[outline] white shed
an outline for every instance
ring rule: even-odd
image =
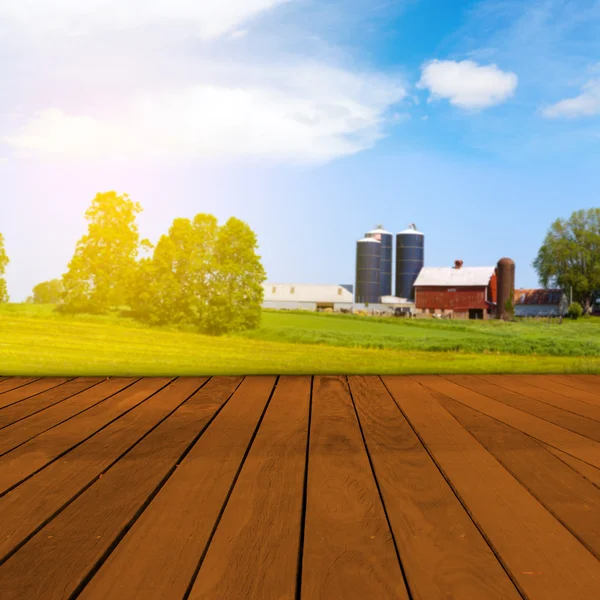
[[[353,285],[336,285],[281,283],[263,283],[264,293],[263,308],[278,309],[294,309],[313,310],[329,308],[334,310],[351,309],[353,304]]]

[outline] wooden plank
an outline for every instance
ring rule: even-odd
[[[562,384],[582,390],[593,394],[600,395],[600,376],[595,375],[580,374],[582,375],[549,375],[548,378],[556,381]]]
[[[539,442],[542,446],[577,472],[597,487],[600,488],[600,469],[592,466],[576,458],[542,442]]]
[[[513,375],[517,379],[529,383],[547,392],[553,392],[564,396],[568,398],[577,400],[597,406],[600,406],[600,394],[582,390],[576,388],[562,383],[554,378],[543,376],[529,376]]]
[[[23,386],[27,385],[41,379],[38,377],[9,377],[0,382],[0,395]]]
[[[41,434],[8,453],[0,457],[0,495],[52,462],[78,444],[82,442],[125,413],[135,407],[169,383],[173,378],[147,378],[136,383],[111,398],[109,402],[99,404],[69,420]]]
[[[392,536],[366,451],[347,383],[344,379],[336,377],[315,377],[314,382],[309,445],[308,476],[304,543],[301,582],[302,598],[322,599],[409,598]]]
[[[350,386],[375,473],[379,484],[411,594],[413,600],[472,600],[477,598],[510,600],[521,598],[514,585],[480,533],[378,377],[349,377]]]
[[[423,376],[418,379],[422,384],[434,391],[436,391],[514,427],[536,439],[542,441],[592,465],[600,468],[600,443],[562,428],[537,417],[511,407],[451,382],[444,378],[436,376]]]
[[[35,414],[47,408],[96,385],[102,381],[102,378],[92,377],[80,377],[67,382],[61,385],[42,393],[12,405],[0,411],[0,430],[20,420]]]
[[[311,377],[281,377],[264,418],[210,544],[188,599],[210,598],[228,600],[232,598],[261,599],[269,597],[294,599],[296,593],[303,510],[303,494],[308,434],[311,382]]]
[[[61,460],[53,463],[0,499],[0,522],[5,523],[5,536],[0,537],[0,562],[15,551],[54,515],[62,510],[91,484],[105,473],[149,432],[173,411],[169,386],[115,421],[70,452]],[[240,378],[222,378],[218,382],[211,380],[199,394],[208,403],[213,395],[220,398],[225,391],[235,388]]]
[[[595,420],[600,422],[600,406],[581,401],[552,391],[543,389],[534,385],[527,379],[518,378],[514,376],[500,375],[477,375],[476,378],[523,395],[557,407]]]
[[[0,568],[0,587],[3,591],[3,600],[65,598],[77,593],[95,566],[110,550],[144,506],[158,490],[199,436],[209,420],[227,399],[229,388],[219,397],[200,393],[189,399],[207,379],[186,377],[178,379],[159,395],[166,410],[173,412],[69,506],[35,535]]]
[[[577,600],[600,597],[600,562],[562,525],[445,409],[438,403],[427,389],[419,384],[436,377],[417,377],[413,382],[401,384],[397,379],[387,384],[403,412],[452,486],[522,593],[529,600]]]
[[[0,395],[0,409],[4,408],[40,393],[44,392],[60,385],[70,380],[70,378],[49,377],[47,378],[39,379],[27,384],[5,392]]]
[[[600,560],[600,490],[543,447],[539,443],[520,431],[497,421],[438,393],[435,398],[552,514]]]
[[[73,396],[29,417],[24,421],[19,421],[3,429],[0,435],[0,456],[10,451],[47,430],[81,413],[97,404],[106,400],[116,393],[133,384],[137,380],[134,378],[113,378],[94,386],[84,392]],[[22,403],[18,403],[15,407],[20,407]]]
[[[448,375],[443,378],[456,384],[503,403],[514,408],[535,416],[568,430],[600,442],[600,423],[594,420],[523,395],[503,388],[475,377],[463,375]],[[510,375],[505,378],[511,380]]]
[[[79,596],[80,599],[90,598],[165,599],[182,598],[191,582],[207,545],[275,384],[275,377],[261,376],[246,378],[162,488]]]

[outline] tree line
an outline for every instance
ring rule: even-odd
[[[595,292],[600,291],[600,208],[574,211],[568,219],[558,219],[553,222],[533,263],[541,284],[545,287],[551,286],[563,289],[568,293],[572,288],[573,300],[578,303],[588,312]]]
[[[136,319],[152,325],[186,324],[208,334],[222,334],[231,331],[255,328],[260,322],[265,273],[258,255],[256,235],[247,224],[233,217],[221,226],[213,215],[200,213],[192,219],[176,218],[169,229],[154,246],[146,239],[140,240],[136,219],[142,207],[125,195],[108,192],[97,194],[85,214],[88,225],[87,233],[78,241],[67,271],[62,278],[38,284],[28,301],[36,303],[56,303],[58,312],[100,314],[125,309]]]
[[[101,313],[128,306],[133,316],[149,324],[192,324],[209,334],[256,327],[260,319],[265,273],[257,253],[257,238],[247,224],[233,217],[220,227],[213,215],[200,213],[193,220],[178,218],[154,246],[147,240],[140,240],[136,222],[141,207],[127,196],[109,192],[96,196],[87,212],[88,232],[78,242],[67,272],[62,278],[38,284],[28,302],[57,304],[57,311]],[[572,291],[573,299],[588,311],[594,294],[600,291],[600,208],[574,211],[569,219],[557,219],[552,223],[533,263],[541,284]],[[0,303],[9,301],[4,276],[9,261],[4,246],[4,239],[0,233]]]

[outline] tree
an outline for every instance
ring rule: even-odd
[[[567,290],[572,286],[574,299],[589,309],[592,295],[595,290],[600,288],[600,207],[592,209],[575,211],[568,220],[558,219],[552,224],[533,264],[544,287],[551,285]]]
[[[151,259],[145,259],[140,262],[131,287],[130,306],[137,317],[151,324],[168,324],[186,323],[201,326],[211,293],[211,280],[214,270],[214,251],[218,228],[217,219],[211,215],[198,214],[193,221],[183,218],[175,219],[168,233],[162,236],[157,244]]]
[[[575,320],[582,316],[583,312],[583,310],[581,304],[576,302],[574,302],[568,307],[567,316],[570,318]]]
[[[33,288],[33,293],[32,302],[38,304],[58,304],[62,298],[63,288],[62,281],[59,279],[54,279],[49,281],[38,284]]]
[[[219,229],[215,254],[216,269],[213,284],[213,294],[209,302],[209,309],[204,323],[205,331],[216,334],[256,328],[260,323],[261,309],[264,293],[262,285],[266,276],[259,257],[256,253],[257,239],[255,234],[246,223],[232,217]]]
[[[4,303],[8,302],[9,298],[7,290],[7,285],[4,276],[6,268],[10,261],[7,255],[4,245],[4,237],[0,232],[0,303]]]
[[[206,333],[217,334],[256,327],[260,321],[263,289],[261,285],[265,278],[264,270],[256,253],[256,237],[248,225],[233,218],[220,228],[214,215],[199,214],[193,219],[175,219],[168,233],[162,236],[156,246],[152,258],[140,261],[130,289],[130,305],[136,317],[150,324],[189,324]]]
[[[127,195],[118,195],[113,191],[97,194],[85,215],[88,222],[88,233],[81,238],[77,244],[75,253],[62,280],[64,288],[62,310],[69,312],[83,312],[100,313],[123,305],[135,268],[140,246],[136,217],[142,210],[139,204],[131,201]]]

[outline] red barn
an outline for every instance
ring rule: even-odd
[[[423,267],[414,283],[416,314],[421,315],[438,315],[449,318],[476,319],[487,319],[494,313],[497,299],[496,267],[462,267],[462,261],[456,261],[454,268]]]

